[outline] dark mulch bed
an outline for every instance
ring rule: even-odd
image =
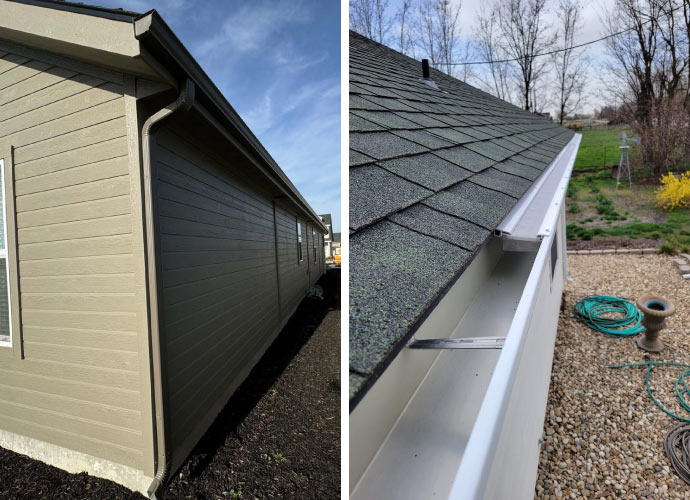
[[[25,500],[48,499],[133,499],[142,500],[143,496],[113,482],[97,478],[84,473],[76,474],[70,474],[62,470],[13,452],[0,448],[0,499],[21,499]]]
[[[172,477],[166,489],[159,497],[167,499],[266,498],[295,498],[306,499],[339,498],[340,494],[340,270],[329,270],[319,283],[325,290],[325,300],[305,299],[279,336],[231,399],[182,467]],[[124,499],[142,497],[114,483],[83,474],[74,475],[0,448],[0,498],[73,498]]]
[[[620,237],[594,238],[591,240],[569,240],[567,243],[567,250],[594,250],[605,249],[624,248],[631,249],[658,248],[660,244],[660,240],[652,239],[638,238],[632,239],[626,236]]]

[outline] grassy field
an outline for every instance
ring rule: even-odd
[[[633,183],[632,188],[622,182],[617,190],[611,172],[611,165],[617,165],[619,157],[618,138],[621,129],[582,131],[583,136],[568,191],[566,203],[567,221],[567,236],[569,240],[583,240],[641,238],[659,240],[663,252],[690,251],[690,210],[679,209],[669,212],[659,209],[655,202],[656,185]]]
[[[582,138],[578,153],[574,167],[574,171],[596,171],[601,169],[605,166],[617,165],[619,160],[620,152],[618,145],[618,136],[623,130],[631,137],[631,130],[620,128],[622,129],[613,129],[585,130],[581,132]]]

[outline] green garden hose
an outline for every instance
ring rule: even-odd
[[[686,370],[679,376],[674,385],[674,390],[681,406],[685,410],[690,414],[690,402],[685,398],[690,392],[686,379],[690,376],[690,365],[686,364],[670,362],[656,362],[649,360],[644,363],[627,364],[607,366],[607,368],[614,369],[632,367],[647,367],[645,380],[646,390],[657,407],[670,416],[684,422],[690,422],[690,418],[677,415],[664,407],[654,396],[650,388],[650,380],[652,371],[654,366],[673,366],[686,368]]]
[[[576,317],[590,328],[611,336],[629,336],[644,332],[644,327],[641,323],[642,315],[633,303],[617,297],[601,295],[591,295],[585,297],[574,306],[574,313]],[[615,317],[607,316],[612,313],[616,313]]]
[[[657,407],[670,416],[683,422],[667,433],[664,442],[664,449],[675,471],[686,483],[690,484],[690,424],[690,418],[679,416],[664,407],[654,396],[650,387],[650,377],[654,366],[672,366],[686,368],[676,381],[674,385],[674,390],[681,407],[690,414],[690,404],[686,398],[690,392],[687,381],[690,376],[690,365],[686,364],[670,362],[654,362],[647,357],[647,363],[628,364],[608,366],[607,368],[647,367],[645,380],[646,390]]]

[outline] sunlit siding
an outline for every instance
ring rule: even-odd
[[[21,303],[21,320],[25,360],[9,355],[12,351],[0,349],[0,428],[137,468],[142,467],[142,403],[140,395],[140,319],[134,285],[133,237],[123,75],[89,66],[65,63],[46,54],[26,52],[15,53],[0,46],[0,145],[14,147],[14,180]]]

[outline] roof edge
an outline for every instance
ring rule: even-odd
[[[78,3],[50,0],[7,0],[5,1],[48,8],[99,17],[122,22],[132,22],[143,14],[136,12],[90,5]]]
[[[204,95],[210,105],[207,109],[214,109],[218,111],[219,118],[239,134],[238,139],[251,151],[255,152],[261,162],[267,167],[269,172],[285,193],[326,233],[327,229],[317,214],[278,165],[209,77],[162,18],[157,11],[154,10],[134,20],[135,37],[150,50],[154,57],[163,59],[162,63],[168,66],[172,63],[175,67],[173,74],[184,74],[192,80],[200,92],[199,98],[203,101]],[[42,1],[40,0],[20,0],[24,1]]]

